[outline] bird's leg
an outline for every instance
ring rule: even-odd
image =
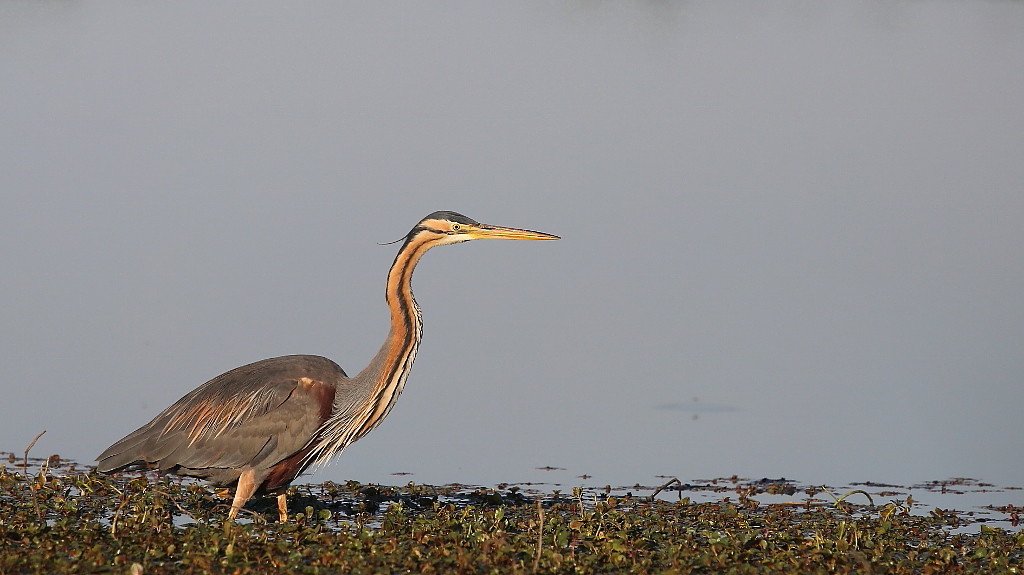
[[[256,471],[252,468],[245,468],[240,475],[236,488],[234,498],[228,516],[228,520],[234,520],[240,510],[256,490],[258,486],[255,480]]]
[[[279,519],[281,523],[287,522],[288,518],[287,508],[286,491],[283,491],[277,495],[277,505],[279,513]]]

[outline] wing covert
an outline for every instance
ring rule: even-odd
[[[343,370],[330,360],[317,356],[285,356],[261,361],[231,370],[205,383],[177,401],[145,425],[116,443],[98,457],[100,471],[110,471],[140,463],[155,465],[164,470],[180,467],[193,469],[208,468],[233,468],[245,465],[271,465],[302,448],[332,411],[335,384],[345,377]]]

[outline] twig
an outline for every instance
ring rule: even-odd
[[[674,477],[657,488],[650,496],[649,501],[654,501],[656,496],[662,491],[668,488],[670,485],[675,484],[682,486],[682,482],[678,478]]]
[[[29,443],[24,451],[23,460],[23,470],[27,481],[29,476],[28,469],[28,454],[37,441],[47,430],[43,430],[34,437]],[[32,496],[32,501],[37,517],[41,523],[44,519],[43,514],[39,506],[37,490],[35,484],[31,483],[29,485]]]
[[[24,461],[23,465],[24,471],[26,478],[28,475],[28,455],[30,451],[34,446],[37,441],[42,435],[46,433],[45,429],[37,434],[29,443],[26,448],[24,452]]]
[[[837,498],[824,486],[818,487],[834,499],[833,505],[838,508],[843,501],[849,496],[855,494],[863,494],[868,499],[870,507],[874,507],[873,499],[866,491],[858,489],[850,491]]]
[[[532,572],[537,573],[539,569],[539,564],[541,556],[544,519],[544,511],[541,498],[538,497],[537,501],[538,517],[538,533],[537,544]]]
[[[156,489],[155,491],[165,496],[172,505],[177,508],[180,512],[188,517],[193,520],[193,522],[199,523],[199,520],[175,500],[173,496],[169,492],[160,489]],[[173,514],[171,518],[173,524]]]
[[[116,507],[114,515],[111,518],[111,536],[117,536],[117,523],[121,513],[121,511],[128,501],[126,494],[113,484],[112,483],[109,487],[113,490],[118,493],[119,497],[124,500]]]

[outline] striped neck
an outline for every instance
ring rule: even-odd
[[[429,247],[430,243],[407,241],[397,255],[388,275],[386,291],[386,300],[391,316],[391,324],[387,339],[371,362],[355,379],[362,382],[372,382],[372,389],[361,411],[365,416],[350,441],[355,441],[377,426],[389,412],[403,389],[417,352],[422,335],[422,322],[421,313],[411,289],[411,277],[418,260]]]
[[[386,300],[391,316],[391,324],[386,340],[369,364],[357,375],[336,391],[332,414],[310,441],[311,450],[305,459],[307,464],[322,465],[339,453],[349,444],[357,440],[377,426],[390,411],[404,387],[422,336],[422,319],[411,289],[411,276],[419,258],[433,245],[412,235],[405,243],[396,256],[388,275],[386,287]]]

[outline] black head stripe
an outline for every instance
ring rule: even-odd
[[[420,222],[433,219],[446,220],[458,223],[470,225],[478,225],[478,222],[468,217],[453,211],[437,211],[425,217]]]
[[[412,237],[422,232],[426,232],[443,235],[447,233],[446,231],[440,230],[430,227],[423,225],[417,225],[409,232],[408,237]]]

